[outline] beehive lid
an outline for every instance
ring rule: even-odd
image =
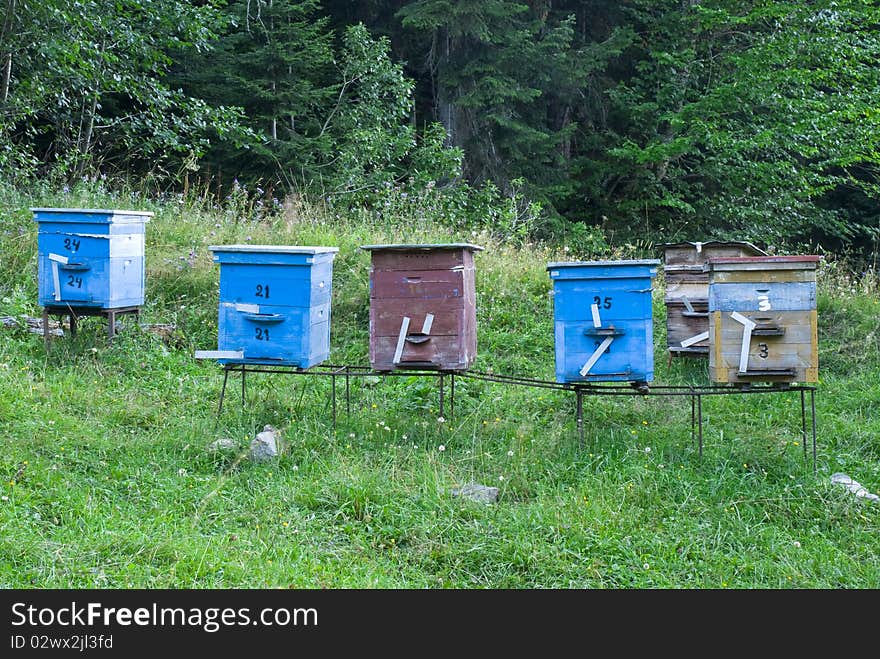
[[[743,241],[710,241],[706,242],[681,242],[664,244],[664,272],[672,274],[704,271],[708,258],[726,258],[754,256],[763,256],[767,253],[751,243]]]
[[[557,269],[571,267],[576,267],[593,266],[597,267],[620,266],[654,266],[659,265],[660,259],[645,259],[643,260],[619,260],[615,261],[611,260],[589,261],[557,262],[549,262],[546,269]]]
[[[313,255],[327,253],[335,253],[339,251],[339,247],[310,246],[268,245],[240,244],[231,245],[209,246],[209,250],[216,252],[225,252],[274,254],[278,253],[283,254],[308,254]]]
[[[468,243],[441,243],[439,244],[399,244],[367,245],[361,246],[361,249],[368,250],[414,251],[421,250],[421,251],[442,250],[453,250],[464,249],[472,251],[481,251],[485,249],[480,246]]]
[[[551,278],[618,278],[652,276],[656,273],[656,267],[660,264],[660,259],[644,259],[642,260],[610,260],[588,261],[558,262],[550,262],[546,266]]]
[[[155,213],[146,211],[107,209],[57,208],[46,208],[38,207],[29,209],[34,213],[34,220],[38,222],[44,221],[59,222],[108,224],[109,223],[146,223]]]
[[[703,249],[717,247],[739,247],[756,255],[764,255],[766,252],[748,241],[726,241],[712,240],[703,242],[695,241],[686,241],[667,243],[661,245],[664,249],[680,247],[692,247],[698,252],[702,252]]]

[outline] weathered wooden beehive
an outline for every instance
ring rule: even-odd
[[[139,307],[144,303],[145,275],[145,225],[154,213],[138,211],[95,209],[32,208],[34,219],[38,224],[38,285],[40,306],[51,309],[88,308],[102,310]]]
[[[816,295],[816,271],[820,257],[812,255],[800,256],[771,256],[728,258],[713,258],[709,260],[709,318],[710,348],[709,359],[710,377],[715,382],[744,384],[754,381],[813,383],[818,381],[818,349]]]
[[[255,245],[210,246],[215,261],[220,264],[220,285],[218,319],[218,351],[197,356],[220,358],[222,362],[239,361],[265,361],[306,368],[316,365],[329,357],[332,283],[332,265],[338,247]]]
[[[459,371],[468,369],[475,360],[477,347],[475,274],[474,253],[483,247],[466,243],[443,244],[406,244],[368,245],[361,247],[371,252],[370,285],[370,360],[373,370],[418,369]]]
[[[548,263],[547,269],[554,283],[553,298],[555,333],[556,378],[558,382],[586,382],[609,381],[649,382],[653,379],[654,362],[652,304],[652,280],[656,276],[659,259],[639,260]]]
[[[716,257],[742,257],[766,255],[764,251],[748,242],[734,241],[668,243],[664,245],[664,264],[663,269],[666,291],[664,299],[667,329],[667,345],[670,357],[674,354],[697,355],[709,355],[709,345],[708,292],[709,288],[708,259]]]

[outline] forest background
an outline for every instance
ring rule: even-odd
[[[268,212],[294,200],[381,212],[413,199],[452,227],[478,226],[505,235],[562,241],[578,253],[593,253],[626,243],[645,248],[660,241],[744,238],[769,249],[846,253],[858,264],[876,265],[880,228],[878,175],[880,123],[880,6],[865,0],[790,2],[758,0],[367,0],[355,3],[336,0],[3,0],[0,27],[0,180],[15,187],[50,181],[60,187],[89,177],[134,180],[152,191],[246,196],[253,212]]]

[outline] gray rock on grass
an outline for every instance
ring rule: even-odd
[[[233,450],[237,448],[237,442],[230,438],[220,438],[210,444],[206,449],[210,452]]]
[[[459,497],[468,499],[474,501],[487,504],[496,502],[499,492],[499,488],[487,486],[472,482],[461,487],[452,489],[451,493],[453,497]]]
[[[265,425],[263,431],[257,434],[255,438],[251,441],[249,456],[251,460],[256,462],[272,460],[278,456],[277,430],[270,425]]]
[[[858,482],[854,480],[848,475],[844,473],[838,472],[831,476],[831,482],[845,486],[851,492],[857,497],[866,499],[875,502],[880,502],[880,496],[872,493]]]

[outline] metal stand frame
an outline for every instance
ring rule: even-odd
[[[445,387],[446,377],[450,378],[449,419],[454,415],[455,378],[459,377],[514,385],[574,392],[576,397],[576,419],[580,444],[585,445],[584,412],[584,397],[589,396],[656,396],[689,397],[691,404],[691,440],[697,443],[700,459],[703,454],[703,398],[707,396],[785,393],[800,393],[801,431],[804,459],[808,458],[808,436],[806,402],[806,393],[810,394],[810,408],[813,470],[817,469],[817,426],[815,396],[816,386],[786,383],[751,383],[743,385],[650,385],[644,382],[619,383],[564,383],[518,376],[502,375],[469,370],[465,371],[413,370],[375,371],[371,367],[352,365],[319,365],[304,369],[294,365],[236,361],[224,363],[224,376],[217,413],[218,417],[222,412],[229,374],[240,371],[242,403],[245,403],[247,373],[268,373],[330,377],[333,427],[337,424],[337,377],[344,377],[345,384],[346,414],[351,414],[350,382],[352,378],[400,376],[436,377],[439,384],[439,415],[444,417],[446,401]]]
[[[64,304],[62,305],[51,305],[43,307],[42,314],[42,321],[44,340],[47,348],[50,342],[49,321],[49,315],[59,316],[59,319],[66,315],[69,319],[70,332],[72,337],[76,336],[78,319],[82,317],[95,316],[105,316],[108,321],[108,338],[112,340],[116,334],[116,319],[118,315],[133,313],[140,319],[140,306],[131,306],[112,308],[89,307]]]
[[[333,426],[335,430],[337,419],[337,378],[344,378],[346,410],[347,417],[351,415],[351,378],[399,376],[412,376],[435,377],[439,382],[439,416],[445,417],[446,402],[445,385],[446,377],[450,378],[450,390],[448,398],[450,420],[454,413],[455,377],[460,372],[444,370],[411,370],[377,371],[365,366],[347,365],[319,365],[304,369],[295,365],[281,364],[274,364],[263,362],[235,362],[224,363],[224,376],[217,413],[218,417],[222,412],[228,378],[231,372],[241,372],[241,399],[244,406],[246,393],[246,374],[251,373],[264,373],[331,377],[331,401]]]
[[[634,396],[686,396],[691,398],[691,440],[696,440],[700,459],[703,454],[703,415],[702,408],[703,398],[707,396],[761,394],[796,392],[800,394],[801,410],[801,431],[804,460],[808,458],[807,447],[808,443],[806,405],[806,392],[810,394],[811,423],[812,427],[812,459],[814,472],[817,467],[817,428],[815,398],[816,386],[781,383],[769,383],[758,387],[754,384],[744,386],[705,385],[681,386],[670,386],[664,385],[653,387],[628,388],[621,386],[601,386],[593,384],[572,384],[570,388],[574,390],[578,399],[577,411],[579,436],[582,445],[585,441],[583,425],[583,397],[587,395]]]

